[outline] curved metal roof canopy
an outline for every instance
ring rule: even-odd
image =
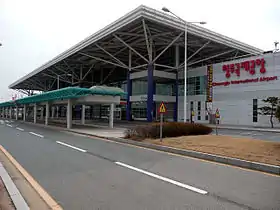
[[[122,89],[118,88],[102,86],[95,86],[91,88],[89,88],[69,87],[56,90],[47,92],[40,94],[30,96],[15,100],[16,101],[10,101],[2,103],[0,103],[0,107],[8,107],[18,105],[29,104],[45,102],[50,101],[61,100],[79,98],[83,96],[93,95],[114,96],[122,96],[126,94]]]
[[[138,71],[146,69],[148,63],[153,63],[158,70],[166,71],[164,70],[174,71],[174,63],[171,58],[174,53],[172,46],[179,45],[182,52],[184,47],[184,32],[185,26],[183,22],[170,15],[145,6],[139,6],[139,7],[74,46],[12,84],[8,87],[14,89],[47,91],[71,85],[81,85],[84,87],[88,87],[94,84],[110,84],[119,80],[126,80],[126,71],[130,68],[131,71]],[[227,59],[239,56],[260,54],[264,51],[254,47],[196,25],[190,24],[188,27],[188,64],[190,68],[224,61]],[[131,67],[128,61],[129,55],[129,50],[132,52]],[[57,78],[64,85],[56,85]],[[180,53],[182,58],[178,60],[183,63],[183,53]],[[184,66],[180,63],[180,67]]]

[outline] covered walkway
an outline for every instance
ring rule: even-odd
[[[78,105],[81,105],[81,124],[85,124],[85,113],[86,105],[103,104],[110,105],[109,120],[109,127],[113,129],[114,113],[114,109],[115,105],[120,104],[120,97],[126,94],[122,89],[114,87],[102,86],[94,86],[90,88],[69,87],[34,95],[27,97],[18,99],[14,101],[10,101],[6,102],[0,104],[0,113],[2,118],[20,120],[27,121],[32,119],[35,124],[38,121],[44,121],[45,125],[49,125],[49,119],[55,121],[55,117],[65,121],[66,116],[66,124],[68,129],[72,128],[73,120],[73,108]],[[63,116],[61,113],[64,111]]]

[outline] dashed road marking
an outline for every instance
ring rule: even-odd
[[[63,145],[76,150],[81,152],[85,152],[84,153],[88,151],[83,149],[67,144],[63,142],[57,141],[55,142],[62,145]]]
[[[116,164],[130,169],[138,172],[152,177],[177,186],[193,191],[197,193],[203,194],[204,195],[208,193],[207,191],[191,186],[174,180],[158,175],[141,169],[135,167],[119,162],[115,162]]]
[[[11,127],[13,126],[9,124],[5,124],[9,127]]]
[[[18,127],[15,129],[22,131],[24,131],[24,129]]]
[[[40,138],[44,138],[44,136],[33,132],[29,132],[30,134],[40,137]]]

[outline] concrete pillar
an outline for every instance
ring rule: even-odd
[[[34,124],[36,124],[37,120],[37,104],[34,104],[34,113],[33,111],[34,115]]]
[[[81,114],[81,122],[84,126],[85,124],[85,105],[82,105]]]
[[[15,119],[18,120],[18,111],[19,111],[17,106],[16,105],[15,114]]]
[[[114,114],[114,105],[113,102],[110,106],[110,110],[109,123],[109,127],[112,128],[113,128]]]
[[[12,107],[10,107],[9,110],[9,118],[12,119]]]
[[[23,121],[26,121],[26,105],[24,105],[23,110]]]
[[[67,128],[70,129],[72,128],[72,103],[71,99],[68,99],[67,104]]]
[[[46,102],[46,108],[45,121],[45,125],[48,125],[49,113],[49,102]]]
[[[154,85],[153,76],[153,64],[148,64],[148,83],[147,100],[147,120],[148,122],[152,122],[153,120],[153,93],[154,93],[153,89]]]
[[[51,108],[51,117],[53,120],[55,113],[55,107],[53,105]]]

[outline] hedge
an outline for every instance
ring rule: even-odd
[[[163,138],[168,137],[174,137],[192,135],[206,135],[211,133],[213,129],[205,125],[194,123],[172,122],[164,122],[163,125]],[[127,138],[137,139],[154,138],[159,138],[160,132],[160,123],[152,123],[145,125],[137,126],[133,128],[126,131],[125,136]]]

